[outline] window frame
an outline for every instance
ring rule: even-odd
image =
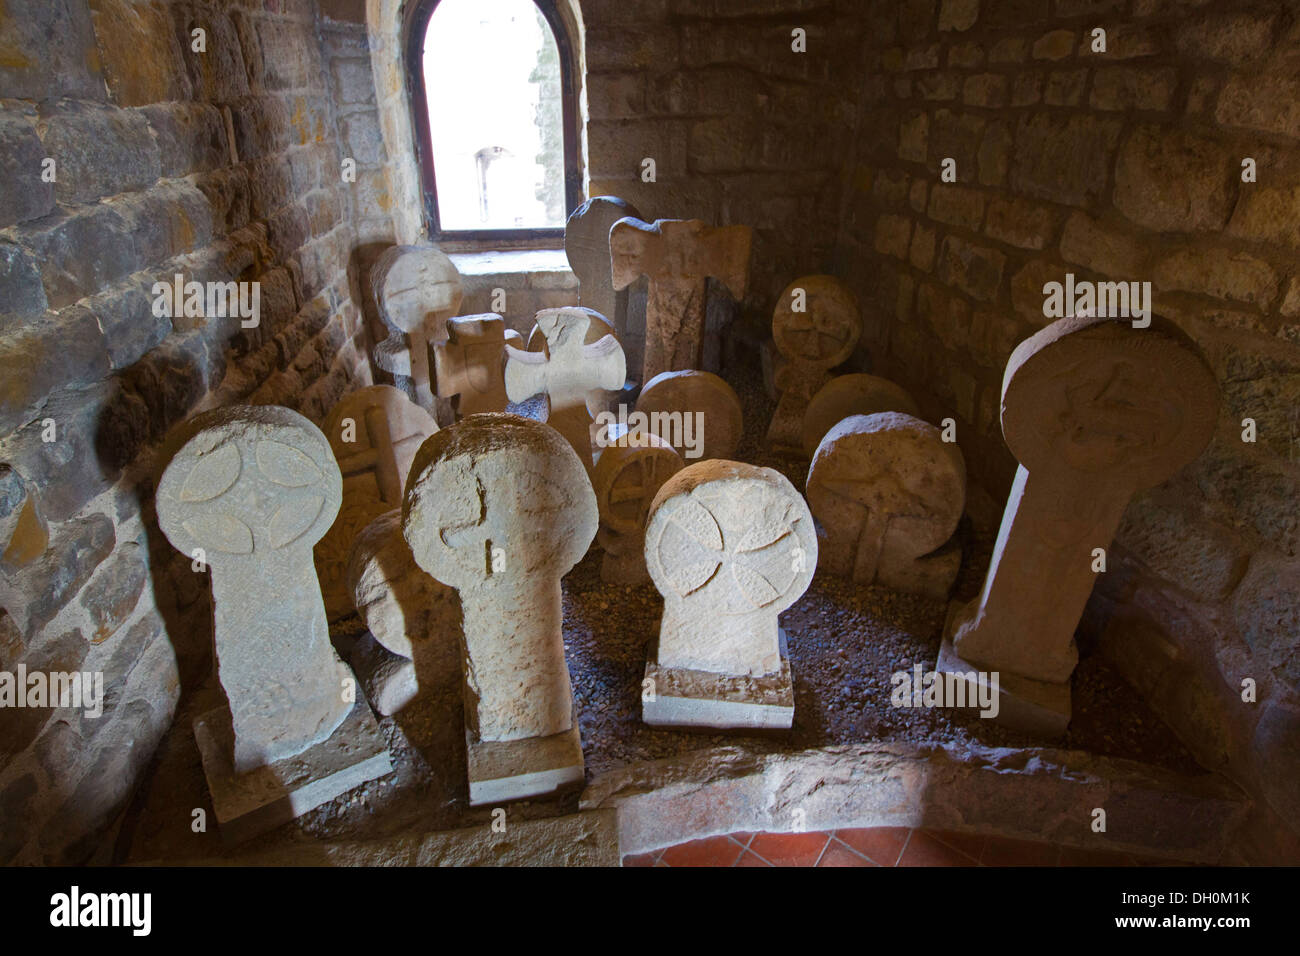
[[[408,7],[405,50],[406,81],[412,116],[414,139],[425,225],[431,239],[447,248],[455,244],[477,249],[489,242],[496,248],[558,246],[564,235],[564,227],[504,229],[443,230],[439,218],[429,112],[422,64],[424,39],[431,19],[441,0],[420,0]],[[566,218],[583,202],[583,186],[578,95],[579,64],[569,25],[556,0],[531,0],[549,26],[557,46],[561,77],[562,128]]]

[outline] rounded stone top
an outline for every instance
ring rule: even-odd
[[[619,437],[614,444],[604,449],[592,472],[592,480],[602,521],[611,531],[621,534],[637,534],[642,531],[654,497],[664,482],[683,467],[682,459],[667,441],[650,432],[633,432]]]
[[[779,351],[790,359],[828,369],[839,365],[851,355],[860,337],[862,324],[858,303],[851,290],[837,277],[819,274],[801,277],[790,283],[779,297],[773,314],[772,329],[773,339]],[[797,290],[803,290],[802,311],[794,311]]]
[[[309,549],[326,533],[338,513],[342,495],[342,477],[324,434],[305,417],[287,408],[275,406],[235,406],[212,410],[181,423],[166,440],[159,459],[166,462],[156,488],[156,506],[160,528],[174,547],[188,555],[201,548],[215,565],[230,555],[259,555],[291,546]]]
[[[695,604],[713,613],[732,615],[763,611],[778,613],[792,604],[810,585],[817,563],[817,541],[809,506],[791,483],[776,470],[733,461],[707,460],[686,467],[663,484],[652,503],[646,530],[645,553],[648,572],[665,600]]]
[[[1198,456],[1210,441],[1217,423],[1219,400],[1216,378],[1195,343],[1168,320],[1155,316],[1148,328],[1133,328],[1129,319],[1070,317],[1056,321],[1020,344],[1013,352],[1005,371],[1002,393],[1002,428],[1007,445],[1030,473],[1072,472],[1135,491],[1159,483]]]
[[[900,412],[920,419],[920,411],[910,394],[897,384],[881,377],[863,373],[853,373],[835,377],[815,393],[804,413],[801,435],[804,451],[811,459],[822,439],[834,425],[850,415],[868,415],[886,411]]]
[[[459,589],[494,583],[495,579],[559,578],[583,557],[598,528],[598,511],[595,495],[583,464],[571,446],[555,429],[537,421],[506,413],[474,414],[426,439],[415,457],[404,494],[402,514],[403,532],[417,563],[437,580]]]
[[[431,245],[399,245],[385,250],[371,266],[371,281],[381,318],[389,327],[409,332],[420,328],[429,312],[445,319],[459,312],[463,294],[460,274],[451,259],[439,249]]]
[[[636,411],[651,414],[658,412],[689,414],[700,413],[703,417],[703,430],[699,436],[702,446],[697,457],[708,459],[728,459],[739,445],[743,432],[743,407],[733,388],[717,374],[701,370],[662,371],[646,382],[637,399]],[[677,452],[685,457],[689,449],[683,444],[677,447]],[[678,433],[660,437],[685,438],[683,427]]]

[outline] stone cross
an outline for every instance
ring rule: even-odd
[[[570,267],[580,282],[579,304],[609,319],[621,343],[628,335],[625,294],[623,303],[612,282],[609,238],[611,227],[621,218],[641,219],[641,214],[629,203],[614,196],[598,196],[587,200],[570,215],[565,227],[564,245]]]
[[[493,312],[451,319],[447,324],[448,339],[434,347],[438,382],[438,396],[445,398],[456,396],[455,412],[458,419],[481,412],[499,412],[505,409],[507,402],[502,363],[507,340],[504,318]]]
[[[1073,635],[1096,579],[1097,549],[1108,549],[1130,498],[1137,491],[1162,482],[1199,455],[1211,439],[1219,416],[1216,379],[1196,345],[1173,324],[1156,315],[1148,328],[1136,329],[1126,320],[1072,316],[1052,323],[1020,344],[1010,357],[1003,381],[1001,418],[1004,438],[1019,462],[983,589],[971,605],[951,611],[938,669],[963,673],[978,669],[1000,672],[1002,700],[997,721],[1029,731],[1052,735],[1065,731],[1070,715],[1069,680],[1078,659]]]
[[[841,281],[830,275],[811,275],[795,279],[781,294],[773,314],[772,325],[773,341],[786,363],[775,371],[775,383],[780,395],[767,435],[768,443],[773,449],[799,452],[803,449],[802,426],[805,412],[811,397],[830,380],[829,370],[842,363],[851,355],[861,334],[861,319],[856,299]]]
[[[652,505],[645,536],[646,569],[665,600],[657,647],[645,673],[654,693],[644,698],[643,717],[648,723],[672,725],[789,727],[793,718],[793,682],[778,615],[808,588],[817,564],[817,543],[813,519],[803,498],[784,476],[774,470],[732,461],[708,460],[685,467],[661,487]]]
[[[746,226],[712,227],[699,220],[658,220],[652,225],[632,217],[616,221],[609,234],[613,288],[624,289],[642,275],[649,277],[644,355],[641,382],[647,382],[662,371],[700,368],[706,309],[707,279],[712,278],[722,283],[738,300],[744,297],[748,282],[752,230]]]
[[[385,251],[372,266],[371,283],[388,337],[375,347],[375,361],[380,368],[394,375],[398,385],[426,410],[435,412],[435,384],[431,377],[430,349],[446,337],[446,322],[459,311],[463,294],[459,272],[447,256],[434,246],[395,246]]]
[[[635,410],[649,416],[648,428],[671,443],[681,457],[689,462],[704,459],[731,459],[743,435],[743,409],[739,398],[729,384],[718,375],[700,369],[660,373],[644,385],[637,399]]]
[[[594,415],[603,410],[610,410],[616,412],[617,404],[625,399],[627,392],[627,384],[625,381],[618,391],[608,391],[603,388],[594,388],[587,393],[587,407]],[[624,344],[623,338],[615,333],[614,328],[603,314],[595,311],[589,311],[590,320],[583,344],[592,345],[608,335],[616,338],[620,345]],[[549,354],[545,332],[535,321],[527,339],[526,347],[528,351]]]
[[[662,484],[683,467],[682,459],[668,442],[651,433],[638,432],[623,436],[618,443],[604,449],[592,473],[592,483],[596,494],[601,522],[597,539],[604,552],[601,570],[602,581],[627,585],[647,583],[649,579],[644,556],[644,531],[651,503]]]
[[[807,499],[818,524],[820,568],[863,585],[873,584],[937,598],[946,597],[960,566],[960,549],[954,546],[932,555],[951,538],[965,509],[965,465],[957,444],[943,442],[938,428],[911,416],[893,411],[867,415],[851,415],[833,426],[816,449],[807,480]]]
[[[330,621],[341,618],[353,610],[353,600],[344,578],[350,553],[358,533],[377,516],[401,505],[402,489],[415,453],[424,440],[439,429],[432,416],[395,387],[380,385],[362,388],[345,396],[334,408],[325,424],[325,433],[342,474],[342,505],[337,519],[315,548],[315,560]]]
[[[537,326],[545,333],[547,353],[530,352],[508,347],[505,374],[506,393],[512,402],[522,402],[539,393],[546,393],[548,403],[548,424],[561,433],[574,449],[588,469],[592,463],[591,436],[592,417],[586,403],[591,389],[619,390],[626,379],[625,358],[617,339],[609,334],[593,344],[583,344],[594,313],[580,306],[543,310],[537,313]]]
[[[351,676],[330,643],[327,621],[311,550],[333,521],[341,502],[341,476],[324,435],[306,418],[286,408],[237,406],[213,410],[188,421],[168,440],[161,457],[168,462],[157,485],[156,502],[159,525],[170,542],[185,555],[210,567],[213,593],[214,637],[219,676],[230,706],[234,736],[233,768],[239,774],[299,753],[329,737],[352,709],[344,694],[345,683]]]
[[[559,433],[539,422],[508,414],[486,414],[469,418],[432,436],[419,451],[405,491],[402,529],[417,564],[439,581],[458,590],[463,613],[465,699],[471,804],[548,792],[563,784],[582,780],[582,756],[562,635],[561,578],[587,551],[599,524],[596,499],[582,461]]]
[[[869,415],[886,411],[899,412],[917,418],[921,418],[919,409],[911,395],[898,385],[884,378],[864,373],[853,373],[834,377],[814,394],[805,411],[801,431],[804,454],[811,460],[822,439],[835,424],[852,415]]]
[[[379,714],[388,715],[400,711],[418,695],[435,696],[445,689],[454,689],[460,680],[461,619],[459,601],[453,589],[437,581],[417,565],[403,534],[399,507],[378,516],[356,535],[347,566],[346,584],[359,615],[377,646],[359,640],[350,659],[371,703]]]

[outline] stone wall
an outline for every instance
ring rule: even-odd
[[[296,408],[318,422],[339,394],[369,375],[353,341],[361,332],[347,269],[358,237],[352,226],[355,185],[341,182],[339,142],[364,143],[349,121],[362,104],[335,109],[347,91],[328,81],[327,61],[358,57],[356,41],[323,24],[309,1],[7,0],[0,15],[0,529],[13,543],[0,560],[0,670],[103,672],[104,714],[96,720],[76,709],[0,709],[0,862],[80,861],[99,846],[172,718],[177,700],[211,668],[208,584],[161,537],[152,514],[153,450],[172,424],[207,406],[237,402],[272,402]],[[179,274],[187,280],[260,282],[260,326],[242,329],[238,318],[167,318],[154,313],[152,284]],[[206,52],[193,49],[194,29],[203,29]],[[41,177],[54,159],[54,182]]]
[[[1156,310],[1173,319],[1199,342],[1222,383],[1222,419],[1211,448],[1172,481],[1133,500],[1090,608],[1087,628],[1203,761],[1245,782],[1300,829],[1300,643],[1300,258],[1300,21],[1295,4],[1262,0],[907,0],[871,6],[865,63],[855,93],[861,98],[840,223],[837,266],[870,305],[865,346],[879,371],[912,389],[929,418],[953,416],[971,474],[1001,506],[1015,466],[1001,439],[999,421],[1001,375],[1013,346],[1044,325],[1042,285],[1073,272],[1078,278],[1152,281]],[[956,160],[956,183],[940,182],[941,162]],[[1258,683],[1258,703],[1241,700],[1245,677]],[[1258,441],[1242,442],[1244,418],[1256,420]],[[1258,182],[1242,182],[1243,159],[1254,159]],[[1106,52],[1093,51],[1095,28],[1105,29]]]

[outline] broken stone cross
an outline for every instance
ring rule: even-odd
[[[778,625],[778,614],[797,600],[811,582],[817,563],[818,546],[812,517],[803,498],[784,476],[774,470],[733,461],[709,460],[690,465],[669,478],[655,497],[645,531],[646,568],[664,599],[657,649],[647,664],[643,719],[654,725],[790,728],[793,717],[793,685],[785,639]]]
[[[576,453],[555,430],[535,421],[508,414],[488,414],[471,417],[432,436],[419,450],[406,488],[403,509],[403,532],[417,564],[438,580],[458,590],[463,613],[465,705],[470,802],[475,805],[544,793],[583,779],[583,761],[562,637],[561,578],[586,552],[598,528],[597,502],[588,477]]]
[[[1073,636],[1108,549],[1132,494],[1162,482],[1201,453],[1214,433],[1218,411],[1218,388],[1213,374],[1195,344],[1171,323],[1158,316],[1143,330],[1110,318],[1070,317],[1054,322],[1017,346],[1008,363],[1002,388],[1002,428],[1007,443],[1019,463],[981,594],[965,608],[951,607],[937,669],[953,673],[1000,672],[999,722],[1028,732],[1052,735],[1064,732],[1070,718],[1070,679],[1078,658]]]
[[[623,290],[643,274],[649,278],[642,383],[662,372],[700,367],[708,278],[720,281],[737,300],[744,297],[748,281],[752,230],[747,226],[711,227],[699,220],[657,220],[653,225],[632,217],[616,221],[609,234],[613,288]]]
[[[436,415],[435,384],[431,379],[430,349],[446,337],[446,322],[459,311],[463,294],[459,272],[447,256],[434,246],[395,246],[385,251],[376,261],[371,270],[371,282],[387,337],[376,345],[375,362],[380,368],[394,375],[397,386],[408,393],[417,404]]]
[[[434,347],[439,397],[451,399],[455,395],[455,415],[459,419],[475,413],[504,411],[507,403],[503,372],[503,351],[507,342],[504,318],[493,312],[451,319],[447,324],[448,339]]]
[[[626,377],[624,353],[616,338],[608,334],[593,344],[585,344],[588,328],[597,314],[580,306],[541,310],[536,317],[537,326],[546,337],[546,353],[521,350],[506,346],[505,388],[510,400],[518,404],[539,393],[546,393],[548,405],[548,423],[565,437],[588,469],[592,466],[591,433],[592,418],[587,402],[589,392],[597,388],[614,391],[622,388]]]

